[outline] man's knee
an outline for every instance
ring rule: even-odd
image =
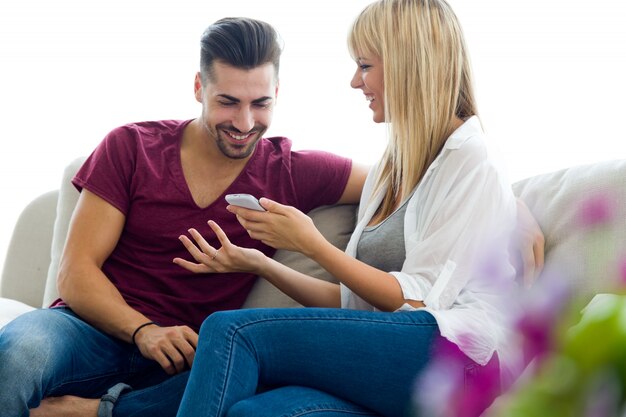
[[[45,383],[51,372],[50,365],[56,358],[54,337],[49,336],[54,330],[50,323],[56,320],[49,312],[42,310],[37,310],[18,317],[4,327],[0,333],[0,388],[0,416],[17,416],[26,415],[28,407],[37,406],[44,394]]]
[[[0,374],[0,380],[7,381],[18,381],[27,374],[41,374],[51,360],[57,359],[55,353],[59,338],[63,339],[63,335],[58,333],[59,322],[65,319],[59,314],[46,310],[37,310],[18,317],[7,325],[0,334]]]

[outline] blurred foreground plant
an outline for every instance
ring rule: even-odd
[[[523,322],[537,313],[534,309],[521,315],[519,330],[526,344],[536,348],[526,352],[530,365],[521,379],[512,390],[499,398],[485,416],[494,417],[617,417],[626,415],[626,298],[624,291],[626,280],[626,259],[621,251],[625,236],[615,236],[615,222],[625,221],[617,212],[618,203],[608,194],[597,194],[583,199],[577,211],[578,227],[584,231],[584,252],[580,254],[585,262],[589,279],[606,279],[611,293],[596,295],[590,304],[585,307],[587,298],[573,296],[574,291],[570,288],[571,297],[553,298],[553,304],[562,306],[546,316],[546,322],[542,332],[550,334],[550,343],[545,343],[524,330]],[[548,276],[537,286],[538,291],[552,292],[546,287],[560,281],[563,288],[567,287],[567,277]],[[597,276],[599,271],[612,271],[606,276]]]
[[[540,361],[531,365],[530,376],[524,379],[519,386],[499,399],[487,415],[491,417],[575,416],[588,417],[602,417],[623,416],[626,409],[626,297],[622,295],[610,295],[606,294],[596,299],[586,310],[582,320],[559,337],[554,350]]]
[[[586,268],[585,274],[591,279],[603,279],[612,293],[597,295],[586,308],[589,299],[576,292],[567,276],[559,275],[560,270],[567,271],[566,265],[558,266],[542,276],[532,289],[517,293],[515,314],[511,319],[514,329],[512,345],[518,345],[523,350],[525,370],[519,380],[501,396],[487,411],[483,412],[493,398],[491,394],[500,379],[488,371],[478,382],[475,389],[468,390],[463,381],[446,374],[446,362],[455,360],[453,355],[440,355],[428,369],[416,392],[417,415],[421,417],[548,417],[626,417],[626,274],[626,254],[623,247],[626,236],[615,236],[615,223],[625,221],[611,195],[596,194],[583,199],[577,207],[574,227],[578,227],[583,236],[582,253],[571,254]],[[426,379],[433,388],[424,390]]]

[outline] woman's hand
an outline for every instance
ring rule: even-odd
[[[195,243],[185,235],[181,235],[179,239],[195,260],[197,263],[192,262],[181,258],[175,258],[172,262],[192,272],[197,273],[248,272],[260,275],[262,268],[268,259],[263,253],[257,250],[238,247],[230,242],[223,230],[214,221],[209,221],[208,224],[215,233],[221,245],[219,249],[212,247],[196,229],[188,229]]]
[[[284,249],[298,252],[311,256],[319,246],[326,242],[324,238],[314,225],[310,217],[293,207],[280,204],[266,198],[261,198],[260,203],[268,211],[262,212],[231,205],[227,206],[228,210],[236,215],[239,222],[248,232],[251,237],[264,243],[276,249]]]
[[[515,245],[513,249],[514,263],[524,286],[528,288],[533,285],[534,281],[542,271],[544,264],[544,258],[545,242],[543,233],[539,225],[527,206],[519,197],[517,200],[517,221]]]

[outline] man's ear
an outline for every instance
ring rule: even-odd
[[[196,100],[201,103],[203,102],[202,97],[203,92],[202,81],[200,73],[201,72],[197,72],[195,76],[194,85],[194,92]]]
[[[279,88],[279,81],[276,82],[275,93],[275,101],[277,101],[278,94]]]

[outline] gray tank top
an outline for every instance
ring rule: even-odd
[[[407,199],[397,210],[379,224],[372,226],[368,226],[364,229],[357,246],[356,258],[361,261],[380,270],[388,272],[401,270],[406,257],[404,238],[404,219],[409,199]]]

